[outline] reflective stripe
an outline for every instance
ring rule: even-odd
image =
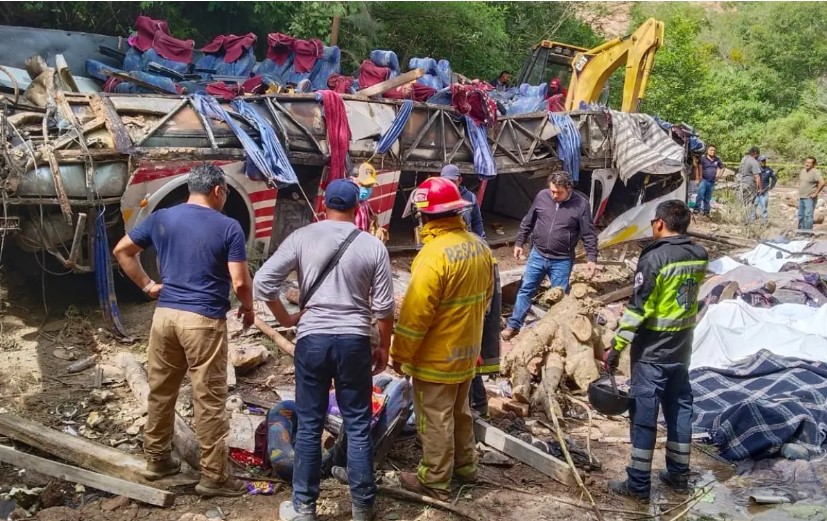
[[[691,450],[691,444],[687,443],[680,443],[671,441],[667,441],[666,446],[667,450],[671,450],[671,451],[683,454],[688,454]]]
[[[476,367],[476,374],[498,374],[500,371],[500,367],[499,363],[488,364],[484,364]]]
[[[672,263],[663,266],[659,272],[658,275],[666,278],[683,275],[694,275],[698,274],[705,275],[706,269],[707,261],[699,260],[701,261],[687,261]]]
[[[690,454],[679,454],[673,451],[667,450],[666,453],[666,460],[670,460],[686,465],[690,463]]]
[[[395,333],[404,336],[414,339],[419,339],[425,337],[425,333],[421,333],[417,331],[413,330],[397,324],[395,328]]]
[[[480,293],[463,297],[459,297],[451,299],[447,299],[443,300],[439,303],[439,307],[449,307],[462,306],[478,302],[482,302],[487,297],[487,292]]]
[[[641,325],[643,321],[643,317],[627,309],[622,316],[620,320],[620,325],[627,325],[636,328]]]
[[[404,363],[402,367],[404,373],[411,376],[425,381],[452,384],[456,384],[465,382],[475,376],[476,372],[476,365],[465,371],[457,372],[445,372],[433,369],[427,369],[420,367],[416,367],[410,364]]]
[[[635,334],[634,332],[627,330],[620,329],[622,330],[618,330],[616,335],[624,340],[628,342],[632,342],[634,340]]]
[[[645,462],[632,459],[629,464],[629,468],[646,472],[650,472],[652,465],[652,461]]]
[[[654,450],[648,450],[636,448],[633,447],[631,451],[631,457],[636,458],[642,460],[647,460],[651,461],[653,457]]]
[[[653,317],[647,318],[643,326],[648,329],[658,331],[678,331],[688,329],[694,327],[695,323],[695,315],[677,319]]]

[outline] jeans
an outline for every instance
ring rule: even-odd
[[[690,453],[692,429],[693,399],[687,366],[681,363],[661,364],[638,362],[633,365],[630,393],[633,399],[630,411],[631,426],[630,430],[632,445],[631,460],[627,469],[629,489],[638,494],[648,495],[650,491],[653,453],[656,445],[658,411],[662,406],[667,428],[666,467],[671,474],[686,475],[689,471]]]
[[[769,196],[768,192],[766,192],[757,195],[755,201],[755,206],[759,216],[765,225],[768,221],[768,206]]]
[[[471,409],[483,415],[488,415],[488,400],[485,385],[481,375],[476,375],[472,380],[470,392],[470,403]]]
[[[520,329],[530,309],[533,297],[545,276],[549,276],[552,287],[562,287],[567,293],[569,289],[569,280],[573,265],[573,259],[548,259],[544,257],[533,248],[529,255],[522,281],[511,316],[507,322],[507,327],[516,330]]]
[[[695,208],[703,214],[709,214],[712,194],[714,189],[714,183],[704,179],[702,179],[699,186],[696,199],[696,204]]]
[[[293,504],[298,513],[315,513],[321,474],[321,438],[328,407],[331,382],[335,383],[336,399],[343,418],[343,425],[347,438],[347,470],[352,502],[359,507],[370,507],[374,504],[376,492],[373,470],[373,450],[371,438],[372,394],[372,370],[370,336],[310,334],[297,340],[295,352],[296,408],[298,419],[295,448],[295,465],[293,475]]]
[[[798,229],[812,230],[813,226],[813,220],[815,205],[815,198],[799,198],[799,214]]]

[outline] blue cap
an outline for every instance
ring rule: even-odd
[[[359,186],[351,180],[347,179],[338,179],[329,183],[325,191],[325,206],[328,208],[341,211],[346,211],[354,208],[358,205],[359,199]]]
[[[761,155],[756,159],[760,162],[766,161],[767,159],[767,157],[763,155]]]
[[[462,178],[458,167],[452,164],[448,164],[443,167],[440,174],[440,177],[452,180],[456,180]]]

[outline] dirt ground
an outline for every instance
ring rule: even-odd
[[[142,415],[133,396],[112,360],[117,353],[127,351],[144,360],[153,304],[121,298],[120,306],[127,332],[135,341],[125,344],[107,333],[96,300],[93,280],[87,277],[47,277],[41,280],[27,280],[6,271],[0,281],[0,411],[20,414],[54,429],[84,436],[140,456]],[[75,514],[53,510],[50,518],[42,515],[37,519],[79,519],[91,521],[120,521],[139,520],[178,521],[185,514],[203,514],[207,518],[246,521],[278,519],[278,504],[289,497],[289,488],[284,487],[274,496],[250,496],[237,499],[199,499],[191,487],[179,489],[174,508],[162,509],[134,503],[115,503],[108,494],[0,464],[0,497],[14,488],[51,487],[49,506],[72,507]],[[480,485],[455,490],[454,504],[476,520],[500,520],[595,519],[588,508],[566,504],[588,502],[580,490],[562,485],[526,465],[517,463],[507,468],[482,466]],[[652,505],[645,506],[608,495],[606,480],[622,478],[629,455],[628,420],[597,417],[592,424],[575,407],[562,421],[566,435],[579,448],[589,447],[603,468],[584,475],[586,484],[607,520],[644,518],[674,508],[665,520],[681,512],[684,497],[671,494],[654,478]],[[697,485],[711,483],[712,491],[688,519],[795,519],[776,511],[751,507],[733,493],[734,467],[696,449],[692,455]],[[237,392],[250,401],[272,402],[278,399],[272,388],[293,385],[292,360],[261,339],[276,354],[264,365],[239,379]],[[452,520],[460,517],[433,508],[379,494],[379,520]],[[319,511],[321,520],[350,520],[348,489],[330,480],[324,482]],[[763,237],[773,237],[795,226],[788,206],[781,201],[785,188],[771,197],[772,226],[760,232]],[[391,476],[397,470],[414,470],[420,453],[414,441],[398,443],[388,458],[386,468]],[[731,218],[724,209],[709,219],[696,219],[695,229],[722,235],[742,236],[746,233],[740,225],[728,224]],[[73,375],[66,374],[68,364],[94,354],[104,369],[102,389],[113,394],[103,398],[94,390],[94,371],[90,369]],[[594,281],[602,294],[627,283],[632,270],[622,266],[607,266]],[[510,247],[496,249],[502,271],[523,264],[510,257]],[[178,408],[186,416],[192,416],[186,384]],[[401,268],[410,263],[410,256],[395,256],[394,267]],[[663,466],[662,443],[655,458],[655,473]],[[709,244],[711,258],[725,252],[725,248]],[[104,419],[92,427],[87,422],[92,412]],[[639,255],[639,244],[627,251],[627,259]],[[617,259],[620,249],[602,254]],[[2,444],[12,443],[0,437]]]

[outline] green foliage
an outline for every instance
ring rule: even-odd
[[[650,3],[637,5],[633,11],[633,26],[651,15],[665,22],[665,45],[657,55],[648,91],[640,110],[659,115],[669,121],[687,123],[697,128],[705,140],[718,145],[719,154],[727,161],[737,162],[749,146],[758,145],[773,161],[799,163],[804,156],[812,154],[822,158],[827,154],[827,91],[823,79],[827,71],[827,3],[769,3],[749,2],[745,3],[724,3],[708,9],[695,4],[681,3]]]

